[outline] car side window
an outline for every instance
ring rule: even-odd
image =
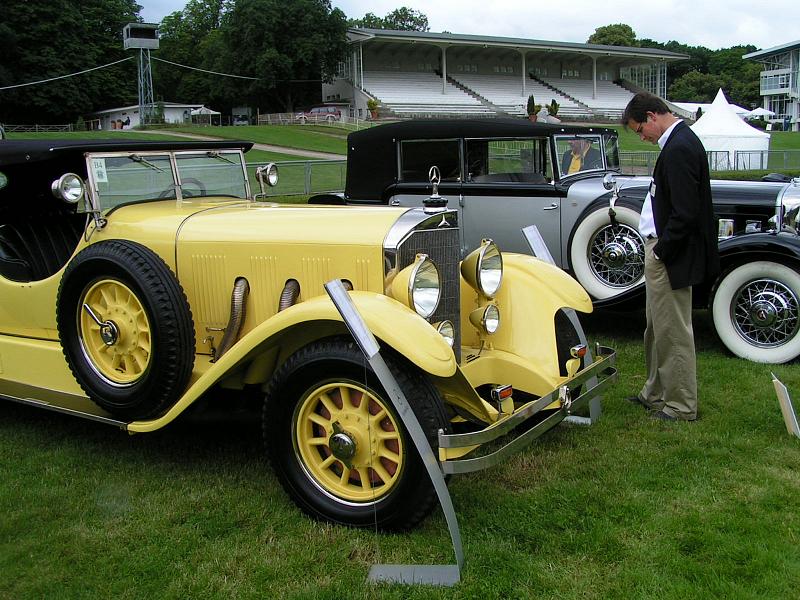
[[[428,172],[432,166],[437,166],[440,170],[442,181],[448,181],[452,182],[461,181],[461,157],[459,140],[412,140],[400,142],[400,181],[407,182],[429,182]]]
[[[550,183],[553,177],[552,162],[549,157],[547,137],[526,139],[496,140],[474,139],[466,140],[467,168],[467,180],[476,183],[528,183],[541,184]]]

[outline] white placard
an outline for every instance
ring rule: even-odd
[[[800,427],[795,413],[792,404],[787,387],[772,373],[773,385],[774,385],[788,433],[800,438]]]
[[[106,167],[106,163],[104,158],[94,158],[90,160],[94,178],[97,183],[108,183],[107,172]]]

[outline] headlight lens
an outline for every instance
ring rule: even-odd
[[[77,203],[84,196],[84,185],[82,179],[77,175],[73,173],[68,173],[63,175],[52,183],[51,190],[55,197],[71,204]]]
[[[441,289],[439,273],[435,264],[424,254],[418,254],[415,262],[404,269],[396,276],[391,285],[393,298],[402,301],[407,301],[407,305],[411,307],[421,316],[427,319],[433,314],[437,307],[440,299]]]
[[[470,313],[469,318],[473,326],[487,334],[493,334],[499,329],[500,317],[499,310],[497,306],[492,303],[474,310]]]
[[[502,282],[503,268],[502,254],[496,244],[490,239],[484,239],[480,247],[468,255],[462,263],[461,268],[462,275],[472,287],[488,298],[493,298],[497,293]]]
[[[436,325],[437,332],[443,337],[450,347],[453,347],[455,339],[455,329],[452,322],[447,320],[441,322]]]
[[[269,163],[266,165],[261,166],[256,169],[256,177],[260,183],[264,183],[271,187],[277,185],[278,181],[278,167],[273,163]]]

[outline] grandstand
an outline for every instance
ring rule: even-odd
[[[493,115],[494,111],[480,102],[477,98],[448,82],[444,83],[445,89],[444,93],[442,78],[434,73],[400,72],[365,72],[363,88],[366,93],[379,100],[384,107],[399,116],[430,116],[446,114],[477,115]]]
[[[542,104],[549,104],[553,98],[560,104],[559,115],[570,117],[591,117],[591,111],[574,98],[562,93],[557,89],[553,89],[534,79],[529,78],[526,82],[524,95],[522,89],[522,84],[519,78],[507,76],[488,74],[483,75],[475,74],[457,74],[450,76],[454,80],[481,97],[496,107],[497,111],[512,115],[525,116],[528,95],[533,95]]]
[[[685,59],[689,56],[652,48],[637,48],[460,34],[351,28],[347,33],[351,51],[347,60],[340,64],[338,75],[332,83],[322,83],[322,99],[329,102],[349,101],[351,116],[365,118],[368,114],[367,101],[378,101],[380,115],[392,117],[524,115],[528,96],[533,94],[538,104],[547,105],[554,99],[560,104],[559,119],[607,120],[619,118],[634,90],[646,90],[664,98],[666,94],[666,63]]]

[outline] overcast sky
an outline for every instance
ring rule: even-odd
[[[644,2],[640,0],[576,0],[560,2],[532,2],[528,0],[503,0],[496,2],[481,0],[440,0],[436,2],[409,0],[332,0],[332,4],[342,10],[350,18],[359,18],[369,11],[380,17],[403,5],[422,12],[429,18],[430,31],[526,38],[553,41],[585,42],[597,27],[615,23],[626,23],[633,28],[638,38],[648,38],[662,42],[673,41],[716,49],[742,44],[752,44],[762,49],[794,41],[800,37],[800,12],[797,0],[774,0],[763,4],[755,0],[681,0]],[[166,15],[184,8],[185,0],[137,0],[143,7],[141,14],[145,21],[158,23]]]

